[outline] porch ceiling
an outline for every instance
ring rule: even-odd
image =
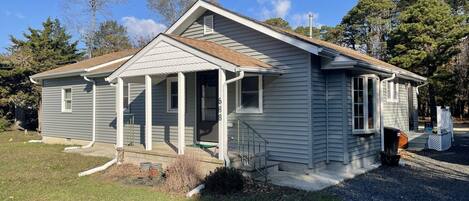
[[[222,69],[234,72],[248,69],[250,71],[266,72],[274,69],[268,64],[256,59],[209,41],[191,39],[172,35],[160,34],[149,44],[128,61],[110,75],[106,80],[113,82],[116,77],[131,77],[149,75],[160,75],[171,74],[181,72],[189,72],[213,70],[218,69]]]

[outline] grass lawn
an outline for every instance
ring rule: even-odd
[[[168,200],[187,200],[183,197],[169,194],[157,191],[149,187],[137,186],[130,186],[115,182],[106,181],[95,175],[80,178],[76,175],[80,172],[107,162],[109,159],[105,158],[81,156],[77,154],[63,153],[64,145],[50,145],[31,143],[26,142],[31,139],[41,139],[36,135],[26,135],[21,132],[6,132],[0,134],[0,201],[7,200],[159,200],[163,201]],[[258,192],[239,194],[228,196],[203,195],[191,200],[232,200],[234,201],[251,200],[334,200],[334,198],[326,195],[284,188],[274,187],[274,189],[266,192]]]

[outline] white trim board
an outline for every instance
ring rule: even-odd
[[[161,42],[163,41],[175,47],[194,55],[194,56],[198,57],[223,69],[228,71],[235,72],[237,68],[237,66],[233,64],[205,53],[173,39],[163,34],[159,34],[157,37],[123,65],[106,78],[106,81],[112,82],[118,77],[133,64],[137,61]],[[179,70],[181,72],[189,72],[201,70],[215,70],[215,68],[207,69],[206,68],[202,69],[198,69],[187,69],[187,71],[183,71]],[[142,76],[149,73],[141,71]],[[161,72],[164,73],[171,74],[177,72]],[[132,76],[137,76],[136,74]]]
[[[312,44],[302,41],[288,35],[280,33],[258,23],[244,17],[238,15],[216,6],[206,2],[199,0],[180,18],[164,33],[169,34],[174,34],[178,35],[180,34],[206,11],[209,10],[220,15],[244,25],[267,35],[292,45],[316,55],[319,53],[321,48]]]

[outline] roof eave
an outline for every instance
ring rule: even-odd
[[[389,75],[390,76],[395,73],[397,77],[400,77],[406,79],[412,80],[418,82],[426,82],[427,80],[428,79],[424,77],[416,74],[414,73],[408,72],[404,70],[394,70],[383,67],[378,66],[363,62],[358,62],[358,66],[367,68],[385,73],[388,73]]]
[[[81,74],[82,73],[87,72],[83,70],[76,70],[74,71],[70,71],[66,72],[56,73],[45,75],[36,74],[29,77],[33,78],[31,79],[39,80],[50,79],[66,77],[76,76]]]

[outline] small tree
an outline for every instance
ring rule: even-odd
[[[290,30],[292,29],[290,25],[289,26],[289,22],[279,17],[277,18],[273,18],[265,20],[264,23],[277,27],[288,30]]]

